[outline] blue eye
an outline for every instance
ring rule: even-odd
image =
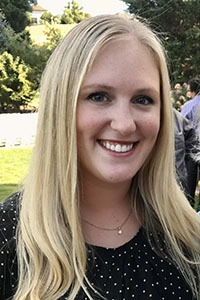
[[[94,102],[99,102],[97,103],[105,102],[109,99],[108,98],[105,93],[96,92],[91,94],[88,96],[88,99],[92,100]]]
[[[141,96],[137,97],[137,98],[133,100],[133,104],[134,103],[142,105],[148,105],[153,104],[154,100],[153,102],[153,99],[147,96]]]

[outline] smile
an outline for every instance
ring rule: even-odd
[[[107,149],[112,151],[114,152],[121,153],[128,152],[128,151],[132,150],[133,146],[133,143],[127,144],[112,143],[107,141],[101,141],[100,144]]]

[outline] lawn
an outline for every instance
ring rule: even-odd
[[[32,150],[31,146],[26,148],[16,148],[4,149],[0,149],[0,201],[1,201],[7,197],[12,193],[17,190],[19,185],[23,180],[27,172],[31,156]]]
[[[44,25],[34,25],[26,27],[26,30],[29,31],[32,41],[37,44],[41,44],[46,42],[46,34],[45,36],[46,26]],[[60,30],[61,34],[61,37],[64,37],[72,28],[76,26],[76,24],[55,24],[54,27]]]

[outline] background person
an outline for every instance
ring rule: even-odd
[[[92,18],[82,22],[71,30],[54,52],[48,63],[42,79],[41,88],[41,97],[36,142],[29,174],[21,193],[12,196],[1,205],[0,240],[1,245],[0,260],[0,299],[14,297],[15,300],[32,299],[48,300],[57,299],[146,299],[199,299],[200,275],[200,219],[190,205],[177,184],[174,169],[174,159],[173,118],[170,99],[170,88],[164,52],[158,38],[149,28],[136,18],[129,20],[118,16],[106,15]]]
[[[184,192],[192,207],[194,207],[195,201],[195,193],[197,181],[197,174],[193,172],[196,167],[197,163],[194,158],[198,155],[197,154],[199,142],[196,136],[195,130],[191,122],[183,116],[180,112],[173,108],[174,118],[174,123],[175,145],[175,164],[179,182],[184,191]]]
[[[196,131],[197,136],[199,137],[199,133],[200,115],[200,93],[199,95],[200,89],[200,79],[198,78],[193,78],[189,81],[188,85],[188,89],[190,93],[190,95],[192,99],[186,102],[182,107],[181,112],[183,115],[185,117],[191,121]]]
[[[199,141],[200,135],[199,129],[200,123],[200,93],[199,95],[200,89],[200,78],[195,78],[191,79],[188,83],[188,90],[192,99],[186,102],[182,107],[181,111],[182,115],[188,119],[192,123],[196,133],[196,135]],[[197,183],[199,179],[199,163],[194,161],[190,161],[188,166],[191,171],[190,174],[189,178],[190,182],[190,185],[195,192],[197,184]],[[200,161],[198,157],[198,153],[197,153],[196,158],[197,162],[199,160]],[[199,149],[196,151],[199,152]]]

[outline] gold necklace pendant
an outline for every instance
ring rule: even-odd
[[[125,225],[129,218],[132,212],[132,210],[131,210],[128,215],[127,217],[121,225],[116,228],[107,228],[101,227],[89,222],[89,221],[82,219],[83,222],[97,229],[107,231],[117,231],[118,236],[119,235],[122,235],[123,234],[122,227]]]

